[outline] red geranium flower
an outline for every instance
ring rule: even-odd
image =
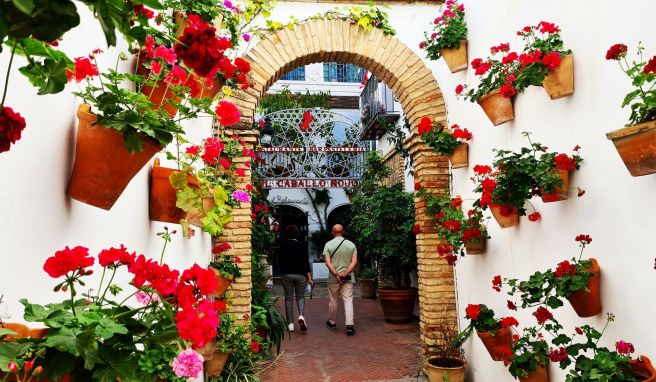
[[[469,304],[467,308],[465,309],[466,315],[466,316],[472,320],[477,320],[478,317],[480,313],[481,308],[480,305],[477,305]]]
[[[85,57],[79,57],[74,59],[74,71],[70,71],[69,69],[66,69],[68,78],[68,81],[70,81],[74,78],[76,82],[80,82],[88,77],[92,77],[100,74],[99,73],[97,66],[91,62],[89,58]]]
[[[634,352],[634,345],[631,343],[621,340],[617,342],[616,343],[616,349],[618,353],[626,355],[630,354]]]
[[[139,4],[133,6],[133,10],[136,16],[137,15],[142,15],[151,20],[154,16],[154,12],[151,10],[145,7],[141,4]]]
[[[533,213],[528,215],[528,217],[529,221],[534,222],[536,222],[541,219],[541,214],[537,211]]]
[[[184,340],[191,341],[194,348],[199,348],[204,346],[215,338],[217,333],[217,328],[220,324],[220,320],[212,302],[207,299],[203,299],[196,308],[190,305],[184,306],[181,310],[177,312],[175,319],[179,336]]]
[[[493,286],[492,288],[498,292],[500,292],[501,291],[502,279],[500,275],[495,275],[492,281]]]
[[[516,312],[517,308],[516,306],[512,301],[508,300],[507,300],[507,305],[508,309],[513,310],[515,310]]]
[[[482,181],[481,186],[484,192],[491,192],[495,189],[496,185],[497,185],[495,180],[490,178],[487,178]]]
[[[417,182],[415,182],[414,186],[414,190],[417,191],[421,190],[422,187],[421,183]]]
[[[473,169],[474,172],[479,175],[485,175],[491,173],[492,169],[490,166],[484,165],[475,165]]]
[[[455,207],[460,207],[462,204],[462,198],[460,196],[456,196],[458,197],[453,198],[451,202],[451,205]]]
[[[177,86],[183,85],[187,79],[187,73],[182,67],[175,65],[167,74],[163,80],[166,83],[170,85]]]
[[[230,126],[234,125],[238,123],[240,119],[240,113],[238,108],[233,104],[227,101],[221,101],[217,107],[216,107],[215,111],[219,119],[220,124],[224,126]]]
[[[155,49],[154,56],[155,58],[159,58],[166,62],[170,65],[174,65],[177,61],[177,57],[173,48],[167,48],[166,46],[160,45]]]
[[[11,145],[20,140],[22,132],[26,126],[25,119],[11,108],[7,106],[0,105],[0,153],[9,151]]]
[[[518,59],[518,54],[515,52],[509,52],[502,60],[502,64],[506,65],[511,63]]]
[[[510,82],[505,84],[500,87],[500,92],[502,96],[506,98],[510,98],[516,94],[516,90],[515,89]]]
[[[576,164],[575,160],[567,155],[563,153],[559,154],[554,157],[554,163],[556,168],[565,171],[569,171],[575,168]]]
[[[47,272],[50,277],[57,278],[67,274],[69,272],[75,271],[79,269],[88,267],[94,264],[94,258],[89,255],[88,248],[80,246],[77,246],[71,249],[67,246],[62,250],[56,252],[54,256],[48,258],[44,264],[43,269]]]
[[[538,27],[541,33],[546,33],[551,34],[559,32],[559,28],[553,23],[542,21],[538,24]]]
[[[590,236],[589,235],[581,234],[576,236],[575,241],[577,241],[584,244],[590,244],[592,240]]]
[[[513,317],[504,317],[501,322],[501,326],[502,328],[506,328],[512,326],[518,326],[519,324],[519,322]]]
[[[193,145],[189,147],[187,147],[185,153],[187,154],[195,156],[200,152],[200,150],[199,146]]]
[[[422,117],[418,126],[418,131],[420,135],[423,135],[429,132],[433,129],[433,126],[431,121],[430,118],[426,117]]]
[[[412,233],[416,235],[419,235],[417,234],[421,233],[421,228],[420,224],[415,224],[412,228]]]
[[[225,144],[218,138],[209,138],[205,140],[204,152],[201,157],[204,162],[209,165],[212,165],[216,163],[222,151],[225,147]]]
[[[250,63],[242,58],[240,57],[239,57],[234,60],[234,65],[236,66],[240,73],[245,74],[247,74],[251,69]]]
[[[553,318],[553,317],[552,313],[548,311],[549,310],[543,307],[539,307],[533,314],[536,318],[538,322],[538,323],[542,324],[549,320]]]
[[[455,91],[456,95],[460,95],[464,89],[464,86],[461,84],[460,84],[456,86]]]
[[[230,244],[228,243],[222,242],[224,243],[220,243],[213,247],[212,252],[214,254],[219,254],[227,251],[231,249],[232,248]]]
[[[542,61],[545,66],[547,66],[547,68],[551,70],[555,69],[560,66],[561,62],[561,58],[558,52],[550,52],[543,57]]]
[[[485,74],[491,67],[491,63],[487,62],[483,62],[479,64],[475,70],[475,75],[480,75],[478,76]]]
[[[656,73],[656,56],[655,56],[651,58],[645,66],[643,71],[644,71],[645,74],[654,73]]]
[[[565,260],[558,264],[558,265],[554,273],[556,277],[560,278],[561,277],[565,275],[569,275],[573,276],[577,274],[576,268],[574,266],[573,267],[569,261]]]
[[[453,125],[451,128],[453,129],[452,136],[457,139],[467,140],[471,140],[472,138],[472,134],[469,130],[465,129],[460,129],[458,125]]]
[[[559,347],[559,349],[551,350],[549,354],[549,358],[550,358],[552,362],[556,362],[559,363],[567,359],[568,358],[568,354],[565,348],[563,347]]]
[[[188,283],[190,282],[195,284],[197,291],[200,295],[208,295],[216,291],[218,287],[218,282],[214,272],[212,269],[202,268],[198,264],[194,264],[191,268],[185,270],[180,277],[180,283]]]
[[[612,46],[611,46],[607,52],[606,55],[606,60],[618,60],[621,58],[625,55],[626,55],[628,49],[626,45],[622,44],[616,44]]]
[[[103,267],[109,266],[110,265],[117,266],[121,264],[124,265],[129,265],[134,261],[136,257],[136,253],[129,253],[124,245],[121,244],[120,248],[111,248],[102,250],[99,254],[98,257],[99,264]]]
[[[256,341],[252,341],[250,345],[250,349],[255,353],[259,353],[261,350],[261,345]]]

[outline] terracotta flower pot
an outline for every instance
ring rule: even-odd
[[[359,280],[360,292],[361,298],[366,299],[372,299],[376,297],[376,291],[375,280],[373,279],[361,279]]]
[[[512,335],[509,328],[501,328],[494,336],[489,332],[477,332],[477,334],[483,343],[493,360],[498,361],[505,361],[504,349],[510,350],[512,345]]]
[[[211,294],[212,297],[219,298],[223,298],[227,290],[230,285],[234,280],[234,277],[228,278],[224,278],[218,270],[214,269],[213,270],[215,274],[215,275],[218,282],[218,286],[215,292]]]
[[[143,146],[143,151],[131,154],[126,148],[122,133],[114,129],[92,124],[96,121],[96,116],[89,112],[90,108],[89,104],[81,104],[77,113],[79,121],[76,144],[74,165],[67,192],[68,196],[79,201],[107,210],[111,209],[130,181],[162,147],[155,141],[144,135],[140,136]]]
[[[465,243],[465,246],[467,255],[473,255],[484,254],[486,250],[486,243],[487,239],[485,238],[479,238],[477,243],[471,242],[469,242]]]
[[[201,228],[203,227],[201,220],[205,215],[205,213],[194,208],[186,213],[185,218],[191,225]],[[203,199],[203,207],[204,211],[208,211],[216,206],[215,200],[211,197],[207,197]]]
[[[464,168],[468,167],[469,163],[468,158],[468,143],[461,143],[455,148],[449,159],[452,168]]]
[[[415,299],[417,295],[417,288],[399,289],[400,290],[378,288],[378,298],[380,300],[386,322],[391,323],[408,323],[412,322]]]
[[[195,99],[201,99],[205,98],[214,99],[218,93],[222,90],[224,84],[221,82],[215,79],[210,82],[212,83],[208,85],[206,80],[200,77],[195,74],[190,75],[190,80],[196,82],[196,87],[198,90],[197,95],[192,92],[191,96]]]
[[[574,94],[574,70],[573,57],[571,54],[563,57],[562,58],[560,66],[553,70],[550,70],[548,74],[543,81],[542,85],[552,100],[568,96]]]
[[[461,40],[459,48],[447,49],[441,49],[440,53],[448,66],[451,72],[454,73],[465,70],[468,66],[467,45],[467,40]]]
[[[202,348],[195,350],[204,357],[204,372],[211,377],[219,375],[222,371],[226,363],[230,353],[225,353],[220,351],[217,347],[218,346],[216,342],[210,342]]]
[[[182,12],[175,10],[173,12],[174,18],[174,22],[178,27],[175,33],[179,36],[183,35],[184,31],[188,24],[187,16]],[[219,14],[212,24],[219,32],[222,28],[223,15]]]
[[[562,184],[561,186],[556,186],[553,193],[547,195],[541,188],[541,196],[542,200],[546,203],[567,200],[569,192],[569,176],[570,172],[565,170],[557,169],[556,171],[560,177]]]
[[[167,101],[172,100],[180,104],[182,99],[175,94],[174,90],[170,88],[170,86],[161,80],[156,82],[155,87],[144,84],[140,87],[139,91],[146,96],[153,105],[153,110],[159,110],[162,106],[169,116],[171,118],[175,117],[178,111],[177,107],[169,102]],[[146,59],[144,51],[141,51],[136,55],[137,59],[137,74],[146,77],[148,77],[150,71],[143,64],[143,60]]]
[[[656,120],[644,123],[627,127],[610,132],[606,134],[607,138],[612,141],[625,165],[632,176],[636,177],[656,173]]]
[[[494,207],[490,207],[493,216],[500,226],[502,228],[506,228],[513,227],[519,225],[519,216],[517,212],[515,212],[509,216],[505,216],[500,212],[500,207],[496,206]]]
[[[602,311],[599,289],[599,283],[600,267],[596,259],[590,258],[589,260],[592,264],[592,269],[588,269],[588,271],[593,273],[593,275],[588,282],[587,288],[571,293],[567,298],[579,317],[591,317],[600,314]]]
[[[519,380],[521,382],[547,382],[549,381],[548,376],[548,371],[546,366],[538,366],[536,370],[532,373],[525,377],[520,377]]]
[[[451,358],[442,359],[435,356],[431,356],[425,361],[425,366],[429,382],[441,382],[445,381],[454,382],[464,382],[465,380],[466,363],[463,359]]]
[[[656,370],[652,365],[648,357],[644,356],[641,356],[637,359],[629,361],[632,371],[639,381],[644,382],[656,382]]]
[[[152,169],[151,176],[149,203],[149,216],[151,221],[157,221],[177,224],[185,217],[186,212],[176,206],[177,197],[176,196],[176,189],[173,188],[169,179],[170,175],[179,170],[159,166],[159,159],[156,158]]]
[[[493,124],[495,126],[514,120],[514,114],[512,100],[503,96],[498,88],[497,89],[479,98],[477,102],[482,108],[487,116]]]

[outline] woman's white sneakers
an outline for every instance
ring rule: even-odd
[[[298,320],[301,331],[307,331],[307,326],[305,320],[303,316],[299,316],[299,318]]]
[[[293,323],[289,323],[288,326],[288,330],[289,332],[293,332],[294,330],[294,325]]]

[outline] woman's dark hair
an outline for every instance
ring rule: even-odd
[[[288,225],[285,229],[285,235],[286,239],[297,239],[299,236],[299,230],[297,226],[292,224],[293,225]]]

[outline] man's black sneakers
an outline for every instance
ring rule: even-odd
[[[354,326],[352,325],[347,325],[346,327],[346,331],[347,335],[354,335],[355,333]]]
[[[329,322],[331,321],[326,321],[326,327],[330,329],[334,329],[333,330],[337,328],[337,325],[332,323]]]

